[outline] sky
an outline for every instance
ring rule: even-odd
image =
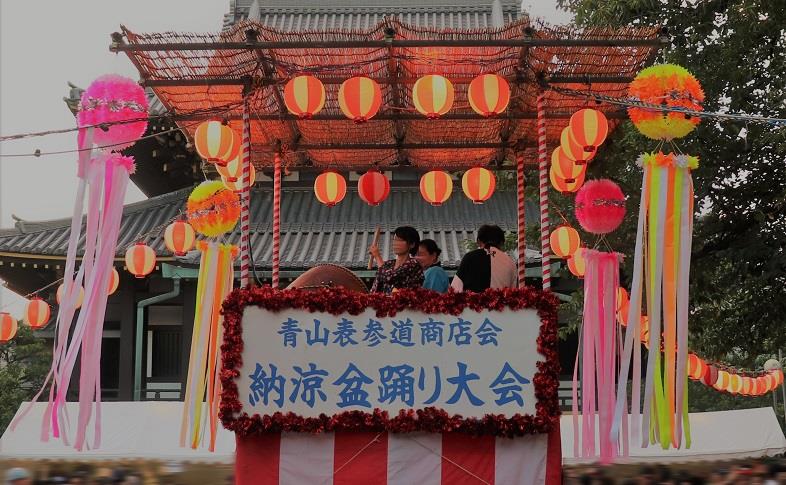
[[[69,92],[68,81],[83,88],[101,74],[114,73],[137,79],[138,73],[124,54],[114,54],[109,51],[110,33],[118,31],[121,23],[136,32],[182,31],[199,32],[220,30],[230,0],[1,0],[0,5],[0,136],[75,127],[75,119],[62,100]],[[12,154],[69,150],[77,148],[75,133],[67,133],[0,143],[0,228],[13,227],[12,213],[25,220],[41,220],[62,218],[71,216],[76,188],[76,154],[33,157],[7,157]],[[567,23],[571,16],[556,9],[556,0],[523,0],[532,17],[541,17],[552,23]],[[24,300],[6,289],[0,289],[0,309],[20,318],[24,309]],[[126,198],[126,204],[142,200],[144,196],[132,183]]]

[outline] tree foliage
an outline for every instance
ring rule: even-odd
[[[4,432],[22,402],[30,400],[43,384],[51,363],[51,351],[44,340],[35,336],[29,326],[20,324],[16,337],[7,344],[0,345],[0,435]]]
[[[694,234],[691,274],[691,348],[708,357],[753,368],[763,354],[773,355],[786,346],[786,228],[786,127],[768,124],[704,120],[695,133],[678,142],[681,150],[700,157],[700,167],[693,172],[698,213]],[[706,93],[705,110],[786,118],[786,3],[782,0],[559,0],[560,5],[573,12],[577,23],[584,26],[661,25],[667,28],[673,41],[659,56],[658,62],[672,62],[686,67],[699,79]],[[611,138],[591,166],[589,177],[607,176],[618,182],[629,197],[627,223],[608,240],[611,246],[630,257],[623,269],[623,282],[630,278],[641,175],[633,163],[639,153],[655,149],[655,143],[642,137],[628,121]]]

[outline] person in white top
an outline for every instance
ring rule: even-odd
[[[458,270],[451,283],[451,287],[456,291],[470,291],[481,292],[488,288],[517,287],[517,277],[516,264],[508,254],[501,250],[505,237],[504,231],[496,225],[483,225],[478,229],[477,236],[478,249],[469,252],[463,257]]]

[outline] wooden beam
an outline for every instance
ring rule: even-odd
[[[390,113],[380,113],[369,121],[382,120],[394,121],[403,120],[420,120],[438,123],[442,120],[474,120],[478,121],[516,119],[537,119],[537,113],[533,111],[525,111],[521,112],[511,111],[502,114],[498,117],[487,118],[473,112],[455,113],[448,113],[435,120],[428,120],[423,114],[410,112]],[[259,113],[253,115],[253,118],[262,121],[300,120],[301,119],[289,113]],[[216,114],[176,114],[171,117],[177,121],[192,121],[215,118]],[[334,121],[338,120],[351,121],[342,114],[334,114],[319,113],[305,121]],[[573,112],[555,112],[546,113],[549,119],[570,119]],[[606,117],[612,119],[623,119],[627,117],[626,111],[619,110],[604,113]],[[220,116],[229,120],[240,120],[242,116],[238,113]]]

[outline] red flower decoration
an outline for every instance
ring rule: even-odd
[[[559,418],[560,412],[557,394],[560,368],[558,356],[557,311],[558,301],[553,294],[532,288],[512,289],[490,289],[481,293],[463,292],[438,293],[423,289],[404,289],[391,295],[358,293],[338,287],[313,290],[291,289],[285,290],[261,287],[248,289],[238,289],[229,295],[223,304],[224,332],[221,379],[223,388],[219,416],[225,428],[243,436],[282,432],[385,431],[399,433],[422,431],[435,433],[452,432],[509,437],[550,432]],[[245,306],[257,306],[270,311],[279,311],[286,308],[328,313],[357,315],[372,307],[379,318],[392,317],[401,311],[409,310],[432,314],[458,315],[464,310],[535,309],[542,321],[536,347],[545,358],[537,363],[537,371],[533,377],[536,402],[536,415],[518,414],[510,416],[488,414],[481,418],[465,418],[434,407],[401,410],[393,417],[385,410],[375,409],[371,413],[362,411],[347,411],[330,416],[306,417],[293,413],[277,412],[271,415],[243,413],[236,381],[242,361],[243,341],[241,323]]]

